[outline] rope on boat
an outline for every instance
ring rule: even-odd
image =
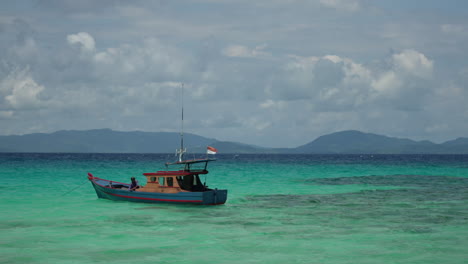
[[[85,182],[77,186],[71,190],[59,196],[65,196],[65,195],[70,193],[87,183],[87,181],[85,181]]]

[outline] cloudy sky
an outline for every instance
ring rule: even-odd
[[[338,131],[352,129],[391,136],[438,142],[468,135],[468,1],[460,0],[361,0],[201,0],[171,1],[18,0],[2,1],[0,11],[0,135],[106,128],[122,131],[180,131],[181,84],[184,83],[185,131],[203,136],[270,147],[295,147],[309,142],[321,135]]]

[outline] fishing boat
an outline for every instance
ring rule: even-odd
[[[198,204],[199,205],[217,205],[224,204],[227,199],[227,190],[215,189],[208,188],[205,183],[201,182],[200,175],[204,175],[208,174],[207,166],[209,162],[216,160],[207,158],[203,159],[183,160],[172,163],[166,163],[167,166],[183,166],[178,170],[167,170],[147,173],[143,173],[147,180],[146,185],[135,189],[131,189],[131,183],[123,183],[99,178],[94,176],[88,172],[88,178],[92,184],[98,197],[111,200],[152,203]]]
[[[224,204],[227,199],[227,189],[208,188],[206,184],[206,176],[204,183],[201,182],[200,175],[208,175],[207,167],[209,162],[215,161],[217,159],[208,158],[209,154],[216,154],[217,150],[209,146],[207,147],[207,157],[200,159],[184,160],[184,155],[187,151],[184,147],[183,134],[183,101],[182,104],[181,147],[175,152],[178,157],[178,161],[171,163],[166,163],[166,170],[147,173],[143,173],[147,180],[146,185],[136,188],[135,183],[123,183],[99,178],[88,172],[88,178],[95,190],[98,197],[111,200],[152,203],[196,204],[199,205],[217,205]],[[171,170],[168,168],[174,166],[179,168]]]

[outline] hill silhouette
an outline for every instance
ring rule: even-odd
[[[246,154],[250,153],[301,154],[468,154],[468,138],[459,138],[439,144],[428,141],[417,141],[380,135],[352,130],[348,130],[321,136],[314,140],[301,146],[289,148],[267,148],[235,142],[220,141],[212,138],[208,138],[185,132],[184,137],[185,146],[193,153],[204,153],[208,145],[218,148],[219,153],[231,153]],[[135,131],[129,132],[115,131],[108,129],[96,129],[81,131],[71,130],[59,131],[52,133],[40,133],[21,135],[0,136],[0,152],[29,152],[62,153],[173,153],[180,143],[180,134],[175,132],[147,132]]]

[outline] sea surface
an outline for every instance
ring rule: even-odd
[[[0,161],[0,263],[259,263],[412,263],[431,264],[468,263],[468,155],[217,155],[217,162],[211,163],[206,181],[210,188],[229,189],[227,204],[218,206],[204,206],[132,203],[99,199],[87,178],[88,171],[98,177],[124,182],[135,176],[142,183],[146,182],[141,173],[164,169],[164,162],[174,160],[172,155],[147,154],[15,154],[1,153]]]

